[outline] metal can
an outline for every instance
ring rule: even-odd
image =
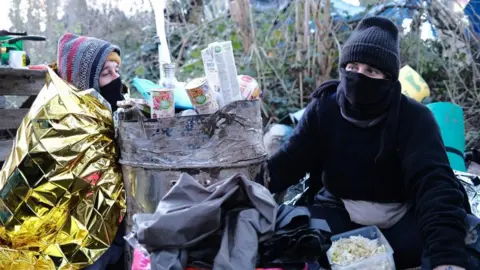
[[[239,85],[241,94],[244,100],[252,100],[259,99],[262,95],[262,91],[261,91],[259,83],[253,78],[249,76],[245,75],[239,75],[238,78]]]
[[[190,99],[198,114],[210,114],[216,112],[218,109],[218,104],[213,96],[213,92],[210,88],[207,82],[206,78],[197,78],[189,82],[184,86]]]
[[[152,119],[165,118],[174,117],[175,115],[174,95],[172,89],[160,88],[162,89],[152,89],[150,92],[150,97],[151,117]]]

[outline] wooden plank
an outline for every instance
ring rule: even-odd
[[[45,79],[24,78],[20,77],[0,77],[0,95],[6,96],[10,95],[11,96],[29,96],[38,94],[45,84]]]
[[[10,152],[11,149],[13,145],[13,140],[0,140],[0,162],[3,162],[6,158]]]
[[[4,68],[0,68],[0,95],[11,95],[24,96],[37,95],[44,85],[45,81],[46,71],[37,70],[19,69]]]
[[[47,71],[46,70],[42,70],[22,69],[15,69],[8,67],[0,67],[0,76],[20,76],[20,77],[24,76],[43,77],[44,77]]]
[[[7,129],[14,129],[18,128],[22,121],[25,115],[28,113],[29,109],[0,109],[0,130]]]

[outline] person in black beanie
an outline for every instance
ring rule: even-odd
[[[269,180],[265,182],[272,193],[280,193],[295,184],[309,172],[311,185],[320,186],[311,207],[312,217],[325,219],[335,234],[370,225],[376,225],[381,229],[394,250],[394,257],[398,270],[422,265],[424,269],[480,269],[472,266],[465,242],[467,228],[465,220],[471,210],[464,190],[451,169],[437,124],[429,109],[401,94],[401,85],[398,80],[400,65],[398,28],[389,20],[381,17],[370,17],[361,21],[344,45],[340,58],[340,80],[325,81],[313,94],[312,99],[289,141],[267,161]]]

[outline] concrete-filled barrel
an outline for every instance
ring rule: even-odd
[[[447,155],[452,169],[464,172],[467,171],[465,163],[464,155],[466,142],[465,137],[465,126],[463,109],[458,105],[448,102],[437,102],[426,105],[433,114],[437,122],[440,129],[441,135],[447,151]]]
[[[171,118],[157,119],[146,119],[137,111],[120,112],[118,123],[118,140],[121,153],[121,162],[127,197],[127,232],[132,226],[132,216],[136,213],[153,213],[159,201],[175,183],[182,173],[188,173],[204,185],[208,185],[227,178],[237,173],[242,173],[253,180],[261,171],[261,167],[267,156],[264,147],[262,139],[263,135],[260,102],[259,100],[233,102],[211,115],[180,116]]]

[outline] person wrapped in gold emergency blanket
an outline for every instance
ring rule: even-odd
[[[98,262],[102,263],[101,256],[111,247],[125,212],[124,190],[120,167],[117,163],[119,154],[114,141],[115,131],[111,109],[116,110],[116,102],[121,99],[122,82],[118,70],[121,62],[119,49],[108,42],[94,38],[66,34],[60,38],[56,72],[49,67],[46,78],[46,83],[20,126],[11,152],[7,158],[0,174],[0,269],[81,269]],[[94,269],[103,269],[100,265]]]

